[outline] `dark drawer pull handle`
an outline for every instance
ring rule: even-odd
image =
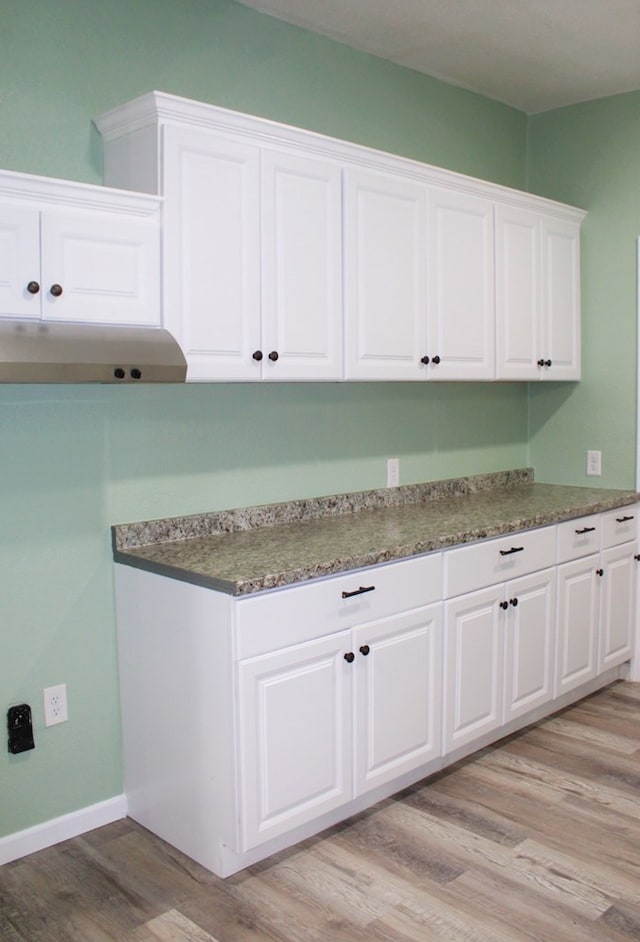
[[[500,550],[499,552],[501,556],[505,556],[520,552],[524,550],[524,547],[513,547],[508,550]]]
[[[582,535],[596,530],[596,527],[585,527],[581,529],[576,529],[575,532],[578,535]]]
[[[516,597],[509,600],[511,605],[511,606],[516,607],[518,606],[519,601],[517,597]]]
[[[371,586],[365,587],[361,586],[356,590],[350,592],[342,591],[342,597],[344,599],[349,598],[369,592],[374,591],[376,586],[372,585]]]
[[[344,654],[344,660],[348,663],[353,663],[353,662],[355,658],[355,654],[353,652],[349,652]]]
[[[499,604],[500,608],[504,610],[507,610],[509,606],[509,603],[506,601],[501,601]]]
[[[370,651],[370,646],[367,644],[363,644],[365,645],[360,646],[359,650],[362,655],[365,656],[369,655]]]
[[[604,570],[603,568],[600,568],[596,569],[596,574],[600,577],[602,577],[604,574]]]
[[[632,515],[630,516],[624,516],[620,518],[616,518],[616,522],[621,523],[627,522],[633,520],[634,516]]]

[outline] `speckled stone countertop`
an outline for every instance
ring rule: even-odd
[[[380,490],[116,526],[112,527],[114,561],[184,581],[240,596],[415,555],[502,534],[510,533],[627,505],[639,499],[634,491],[613,490],[534,483],[532,469],[518,470]]]

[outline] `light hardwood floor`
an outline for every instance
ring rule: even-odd
[[[223,882],[127,819],[0,868],[0,939],[4,942],[248,942],[365,942],[567,942],[640,940],[640,685],[623,682],[611,687],[341,825]]]

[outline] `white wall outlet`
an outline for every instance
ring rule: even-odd
[[[67,694],[66,684],[55,685],[44,689],[44,706],[45,726],[51,726],[68,721]]]
[[[602,476],[602,452],[598,450],[588,450],[587,455],[586,474],[589,476]]]
[[[400,460],[397,458],[387,458],[387,487],[395,487],[399,486],[400,480]]]

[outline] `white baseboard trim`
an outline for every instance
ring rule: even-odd
[[[0,838],[0,865],[7,863],[87,832],[93,829],[123,818],[127,815],[127,797],[123,794],[95,804],[10,835]]]

